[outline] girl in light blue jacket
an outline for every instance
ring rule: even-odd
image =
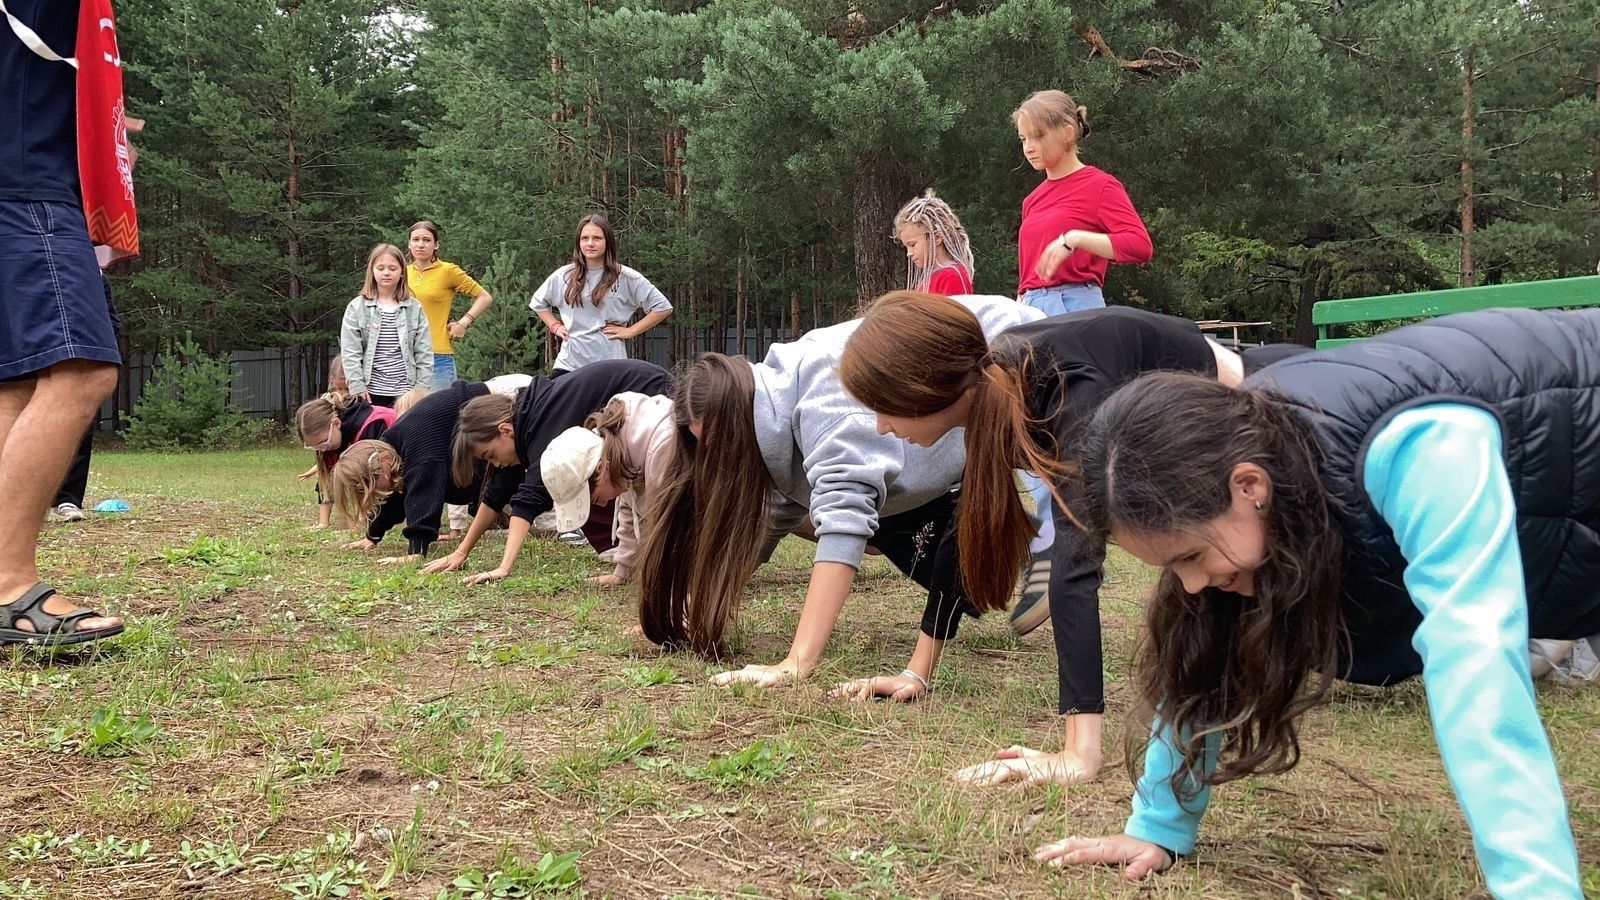
[[[347,307],[341,329],[341,353],[351,394],[377,406],[393,407],[398,398],[414,388],[430,388],[433,359],[431,333],[423,307],[410,293],[403,254],[394,244],[379,244],[369,254],[363,290]]]

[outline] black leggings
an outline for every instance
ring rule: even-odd
[[[970,602],[960,581],[955,519],[958,492],[950,491],[916,509],[880,519],[877,531],[866,543],[879,550],[902,572],[928,591],[921,627],[922,632],[938,640],[948,640],[956,636],[961,615],[979,616],[978,611]]]

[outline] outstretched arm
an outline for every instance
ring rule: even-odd
[[[1458,404],[1432,404],[1403,412],[1383,427],[1370,445],[1364,471],[1367,493],[1393,532],[1407,563],[1404,584],[1424,618],[1412,641],[1422,657],[1429,707],[1444,766],[1468,822],[1489,891],[1498,897],[1582,897],[1576,850],[1549,742],[1539,718],[1527,660],[1528,611],[1513,497],[1504,464],[1499,423],[1485,410]]]

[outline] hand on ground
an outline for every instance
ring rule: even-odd
[[[364,538],[359,540],[342,545],[340,549],[359,551],[368,551],[373,549],[377,546],[376,542]]]
[[[462,584],[469,585],[482,584],[504,579],[510,574],[508,569],[498,568],[474,575],[468,576],[462,580]]]
[[[711,683],[718,686],[727,686],[737,684],[749,684],[764,688],[773,687],[790,682],[800,680],[798,666],[790,660],[786,659],[775,665],[750,664],[739,670],[726,671],[711,677]]]
[[[398,565],[408,563],[419,561],[424,558],[422,554],[409,554],[401,556],[382,557],[378,560],[378,564],[386,566]]]
[[[953,777],[958,781],[983,785],[994,785],[1009,781],[1018,781],[1024,784],[1053,783],[1069,784],[1090,781],[1097,775],[1100,767],[1099,759],[1089,760],[1073,752],[1049,753],[1015,745],[997,752],[994,759],[958,770]]]
[[[309,530],[317,531],[318,530],[323,530],[329,527],[328,523],[318,522],[307,526]]]
[[[896,702],[911,702],[924,696],[927,689],[922,683],[911,677],[903,674],[874,676],[841,683],[828,694],[833,698],[844,698],[862,702],[878,697],[883,697]]]
[[[436,539],[441,543],[448,543],[460,541],[464,533],[461,531],[452,529]]]
[[[1034,854],[1035,860],[1057,867],[1069,864],[1092,864],[1125,866],[1124,875],[1129,881],[1139,881],[1150,873],[1163,871],[1171,866],[1174,862],[1167,852],[1157,845],[1125,835],[1090,838],[1070,837],[1039,847]]]
[[[437,574],[459,570],[465,563],[468,557],[459,551],[455,551],[430,563],[421,570],[423,574]]]
[[[603,586],[620,586],[626,584],[626,580],[612,572],[600,575],[592,576],[586,579],[587,583]]]

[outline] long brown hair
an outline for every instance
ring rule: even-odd
[[[627,422],[627,404],[623,400],[613,398],[604,408],[589,415],[584,422],[584,427],[594,431],[602,438],[601,457],[607,468],[607,477],[613,484],[631,486],[644,474],[641,467],[629,465],[626,443],[621,433]]]
[[[477,458],[474,451],[477,446],[496,439],[500,425],[512,421],[517,399],[493,393],[473,398],[462,407],[459,416],[452,449],[451,477],[455,485],[464,487],[473,483],[476,472]]]
[[[377,439],[367,439],[353,443],[343,451],[338,462],[333,468],[328,479],[329,497],[349,523],[367,523],[376,515],[383,502],[392,494],[403,490],[403,461],[392,445]],[[392,463],[390,479],[392,487],[387,491],[378,489],[376,482],[379,467],[386,463]]]
[[[1042,443],[1041,421],[1027,407],[1027,390],[1031,380],[1032,355],[1021,351],[992,353],[976,315],[949,297],[911,291],[894,291],[875,300],[847,342],[840,362],[840,378],[847,391],[870,410],[895,417],[922,418],[949,408],[970,392],[973,400],[965,431],[966,463],[957,515],[961,578],[974,605],[985,612],[1006,608],[1035,529],[1022,501],[1013,470],[1024,467],[1046,481],[1057,502],[1067,507],[1055,484],[1074,473],[1070,463],[1060,460],[1053,442]]]
[[[603,270],[591,296],[592,304],[597,307],[601,305],[606,294],[615,284],[621,273],[617,255],[615,234],[606,217],[598,214],[592,214],[581,219],[575,229],[572,262],[573,269],[566,288],[564,298],[566,305],[579,308],[583,303],[582,292],[585,284],[588,264],[581,250],[580,242],[584,228],[591,224],[600,228],[604,236],[605,250],[602,264]]]
[[[754,426],[754,373],[747,359],[707,352],[679,379],[674,395],[675,447],[660,494],[651,498],[638,561],[640,620],[645,636],[657,644],[688,646],[705,657],[720,658],[724,653],[724,634],[728,621],[735,615],[744,586],[756,568],[765,536],[771,478],[763,462]],[[696,439],[690,427],[699,422],[703,438]]]
[[[1294,767],[1300,756],[1295,719],[1323,697],[1337,672],[1342,641],[1339,589],[1343,541],[1335,502],[1322,485],[1320,449],[1309,431],[1288,408],[1261,391],[1229,388],[1212,379],[1188,374],[1154,373],[1133,380],[1103,402],[1082,433],[1074,511],[1092,535],[1201,533],[1232,504],[1230,477],[1237,464],[1260,465],[1271,482],[1270,500],[1262,511],[1268,555],[1254,574],[1255,595],[1249,598],[1211,588],[1191,595],[1171,571],[1163,572],[1147,605],[1145,637],[1137,654],[1137,683],[1141,698],[1174,731],[1184,762],[1174,777],[1174,788],[1197,787],[1206,737],[1221,735],[1221,762],[1209,783],[1218,784],[1257,772],[1274,773]]]

